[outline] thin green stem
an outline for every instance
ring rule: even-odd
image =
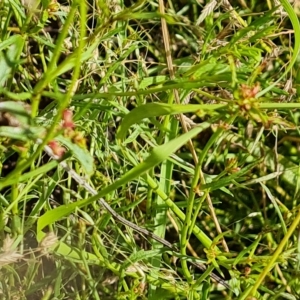
[[[195,168],[194,173],[192,184],[191,188],[189,192],[189,197],[187,201],[187,208],[180,237],[181,237],[180,242],[180,252],[182,255],[186,255],[186,247],[187,247],[190,235],[189,232],[191,232],[192,228],[192,216],[194,208],[195,194],[196,196],[197,187],[199,183],[201,168],[201,163],[199,159],[198,162]],[[192,281],[192,277],[189,271],[186,260],[181,260],[182,269],[185,276],[187,280],[191,282]]]
[[[288,0],[279,0],[286,11],[292,24],[294,31],[294,45],[293,54],[290,60],[289,59],[289,64],[282,75],[281,75],[279,79],[257,94],[256,97],[258,98],[262,96],[268,92],[289,73],[292,68],[297,60],[300,49],[300,26],[299,19],[294,9]]]
[[[57,39],[53,53],[47,69],[40,81],[36,85],[33,91],[33,96],[31,104],[32,116],[35,117],[38,112],[38,108],[41,96],[41,93],[50,82],[52,79],[51,73],[56,69],[56,65],[58,60],[60,56],[64,41],[68,33],[69,29],[72,25],[75,13],[78,5],[77,1],[73,1],[72,5],[64,24],[60,33]]]
[[[178,207],[163,191],[159,189],[157,184],[155,180],[148,175],[146,175],[145,179],[150,187],[155,190],[156,193],[163,199],[166,204],[177,216],[180,220],[184,222],[185,218],[186,218],[185,215]],[[205,248],[209,249],[212,243],[211,239],[198,227],[194,226],[192,232],[193,230],[193,233],[203,245]],[[220,260],[225,260],[227,259],[223,256],[218,256]],[[217,247],[215,251],[219,254],[221,254],[221,252]]]
[[[264,279],[272,269],[275,265],[276,261],[280,255],[283,251],[284,247],[293,233],[296,229],[300,222],[300,210],[299,210],[297,215],[287,232],[283,238],[266,266],[263,271],[259,276],[251,290],[249,290],[249,295],[254,297],[257,291]]]
[[[56,133],[57,124],[59,123],[62,117],[63,112],[68,105],[77,87],[78,82],[77,81],[79,77],[81,65],[77,63],[73,71],[72,79],[67,92],[64,98],[62,98],[57,109],[57,113],[54,117],[51,125],[47,131],[47,135],[46,136],[38,147],[36,151],[32,154],[28,160],[22,163],[12,172],[6,177],[6,181],[16,176],[14,175],[21,173],[25,169],[29,167],[32,163],[40,154],[43,150],[45,145],[52,139],[53,139]],[[80,56],[83,51],[85,44],[86,31],[85,27],[86,21],[86,3],[83,1],[79,1],[79,7],[81,19],[80,35],[78,47],[75,52],[78,57],[79,62],[80,61]],[[71,8],[70,15],[71,13],[70,19],[67,18],[68,22],[65,23],[62,32],[63,37],[69,26],[71,26],[71,22],[75,13],[78,4],[74,2]],[[47,83],[47,75],[37,86],[34,91],[37,97],[40,97],[40,93]],[[54,68],[57,57],[58,58],[56,54],[47,72]],[[36,104],[39,102],[35,102]]]

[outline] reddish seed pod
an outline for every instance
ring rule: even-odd
[[[48,145],[51,149],[52,150],[54,155],[58,156],[60,159],[66,151],[65,148],[60,145],[57,141],[53,140],[49,142]]]
[[[75,125],[73,119],[73,112],[69,109],[65,109],[63,113],[63,128],[68,129],[74,129],[75,127]]]

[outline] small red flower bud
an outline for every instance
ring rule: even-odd
[[[53,140],[49,142],[48,145],[51,149],[52,150],[54,155],[58,156],[60,159],[66,151],[66,149],[60,145],[57,141]]]
[[[73,129],[75,126],[73,119],[73,112],[69,109],[65,109],[63,113],[63,128],[68,129]]]

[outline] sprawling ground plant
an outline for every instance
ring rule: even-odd
[[[100,0],[96,1],[16,0],[1,0],[0,5],[0,157],[1,161],[0,228],[1,242],[0,265],[0,299],[298,299],[300,295],[299,266],[299,231],[300,213],[298,205],[299,189],[299,112],[300,74],[299,69],[300,27],[298,19],[298,0],[292,5],[288,0],[268,1],[192,1]]]

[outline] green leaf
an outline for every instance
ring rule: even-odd
[[[261,182],[260,183],[260,184],[266,193],[268,197],[272,203],[274,207],[280,221],[284,235],[287,233],[287,230],[284,218],[283,217],[280,209],[275,197],[274,197],[269,189],[266,185]],[[280,206],[283,207],[283,205]]]
[[[140,123],[141,120],[145,118],[149,118],[158,116],[179,114],[182,113],[195,112],[203,110],[214,110],[225,107],[227,104],[223,104],[207,105],[206,104],[200,105],[183,105],[177,104],[179,105],[173,104],[173,105],[161,103],[147,103],[149,104],[142,105],[134,109],[128,114],[125,117],[119,128],[117,135],[117,139],[124,139],[126,132],[130,126],[136,123]]]
[[[85,172],[89,175],[92,175],[94,171],[94,162],[93,158],[90,153],[86,148],[83,148],[78,145],[74,143],[69,139],[62,136],[57,136],[55,139],[66,146],[72,153],[76,159],[77,159],[83,168]]]
[[[6,96],[7,98],[18,101],[22,101],[30,99],[32,96],[32,94],[28,92],[17,93],[13,93],[3,88],[0,88],[0,94],[2,94]]]
[[[205,190],[208,189],[211,191],[219,189],[231,183],[234,179],[238,180],[245,180],[242,176],[248,173],[250,170],[258,165],[258,161],[257,161],[254,163],[250,164],[243,168],[239,171],[223,178],[216,180],[212,180],[212,182],[201,185],[201,190]]]
[[[15,19],[16,17],[16,21],[17,23],[19,28],[21,28],[23,25],[24,20],[25,22],[26,17],[24,9],[22,9],[22,6],[21,6],[19,1],[16,2],[15,0],[11,0],[4,4],[6,5],[10,5],[10,6],[13,11]]]
[[[159,75],[161,76],[147,77],[143,78],[143,80],[139,83],[139,87],[140,89],[144,89],[149,86],[154,85],[161,84],[159,83],[164,83],[168,78],[167,76]]]
[[[230,42],[230,47],[234,46],[238,41],[244,37],[249,33],[253,31],[253,32],[262,26],[266,24],[272,20],[272,15],[277,8],[278,7],[276,7],[271,10],[270,10],[261,17],[256,20],[253,22],[248,26],[244,28],[239,30],[232,38]]]
[[[257,94],[256,97],[257,98],[261,97],[269,91],[288,74],[296,62],[298,58],[298,55],[300,51],[300,25],[298,17],[294,9],[291,5],[288,0],[280,0],[281,4],[288,14],[294,30],[294,45],[293,54],[290,60],[289,61],[289,65],[288,65],[283,73],[278,80]]]
[[[26,109],[26,108],[22,102],[8,101],[2,101],[4,102],[0,102],[0,112],[8,112],[9,116],[6,117],[9,118],[13,118],[16,124],[17,122],[18,124],[17,126],[23,127],[27,127],[30,125],[31,121],[31,117]]]
[[[209,73],[215,69],[218,64],[217,61],[217,59],[213,57],[212,56],[209,60],[205,60],[198,64],[194,65],[190,68],[186,72],[182,74],[184,77],[188,77],[192,76],[193,78],[197,78],[197,79],[201,78],[202,75]],[[225,67],[225,71],[227,66],[228,69],[228,65]]]
[[[73,212],[77,207],[79,208],[87,205],[96,201],[100,198],[114,191],[121,186],[134,179],[140,176],[166,159],[173,153],[185,144],[193,137],[211,125],[211,123],[205,122],[199,126],[194,128],[190,131],[180,136],[163,145],[156,147],[144,161],[136,166],[119,179],[99,192],[98,194],[88,199],[85,199],[71,204],[63,205],[52,210],[48,211],[38,219],[37,228],[37,235],[39,241],[43,233],[42,230],[47,226],[57,221]]]
[[[142,13],[138,12],[139,13],[133,13],[128,10],[120,13],[114,16],[114,21],[119,20],[127,20],[125,21],[132,19],[148,19],[146,20],[160,18],[161,16],[162,15],[157,12],[146,12]]]
[[[56,253],[62,255],[78,262],[82,262],[82,257],[86,257],[84,258],[90,263],[99,263],[99,259],[97,256],[82,249],[77,249],[73,247],[68,246],[67,244],[63,242],[59,242],[58,248],[56,249],[55,250]]]
[[[147,260],[158,255],[159,254],[163,253],[165,251],[163,248],[160,248],[156,249],[146,251],[144,250],[143,249],[130,255],[123,264],[122,267],[124,269],[128,268],[131,265],[142,260]]]
[[[44,131],[44,129],[40,127],[34,127],[26,128],[7,126],[0,126],[0,136],[18,140],[23,141],[25,142],[30,140],[31,141],[34,139],[38,138]]]
[[[69,259],[76,262],[82,262],[82,258],[84,257],[89,263],[99,264],[100,258],[93,254],[81,249],[80,250],[73,247],[71,247],[65,243],[61,241],[59,241],[59,242],[51,247],[53,251],[57,254],[61,255],[68,258]],[[45,233],[41,233],[39,241],[41,241],[46,235]]]
[[[3,51],[3,49],[0,53],[0,87],[3,87],[10,76],[13,70],[19,62],[20,56],[22,52],[24,45],[24,38],[20,35],[15,35],[10,38],[4,42],[3,41],[0,45],[0,49],[8,48],[7,51]]]
[[[47,9],[50,3],[50,0],[41,0],[42,7],[45,9]]]

